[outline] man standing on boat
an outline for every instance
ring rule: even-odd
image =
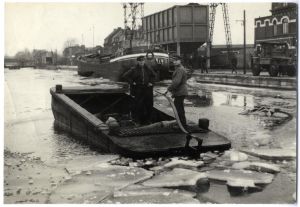
[[[155,72],[145,64],[145,60],[144,56],[139,56],[137,59],[137,65],[133,68],[126,72],[122,77],[129,82],[131,89],[133,93],[132,94],[135,99],[134,117],[142,125],[150,123],[153,105],[153,87],[156,76]]]
[[[172,94],[172,97],[174,97],[174,104],[178,113],[179,118],[182,125],[186,128],[186,120],[184,106],[184,100],[187,95],[188,95],[187,84],[187,74],[186,70],[181,63],[181,61],[180,57],[176,57],[176,58],[173,63],[175,67],[175,69],[172,76],[172,82],[165,93],[166,94],[169,90]]]
[[[151,52],[147,52],[146,54],[146,58],[145,63],[147,66],[148,67],[154,71],[156,75],[156,81],[159,81],[160,72],[158,66],[159,68],[158,62],[157,64],[156,60],[154,56],[154,53],[150,51]]]

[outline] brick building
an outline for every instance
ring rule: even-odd
[[[116,28],[105,38],[104,43],[104,53],[107,54],[113,54],[117,56],[124,54],[125,50],[126,50],[131,47],[130,46],[130,42],[128,33],[126,38],[125,30],[120,27],[119,27],[117,28]],[[138,30],[134,30],[136,31],[130,31],[132,36],[132,50],[134,51],[135,48],[138,48],[147,46],[147,42],[144,40],[142,35],[141,34],[142,32]]]
[[[65,63],[68,65],[74,65],[75,63],[75,58],[80,55],[85,54],[86,50],[85,46],[84,45],[78,46],[80,45],[73,45],[75,46],[70,46],[65,48],[63,51],[63,57],[66,58],[67,62]]]
[[[56,53],[52,51],[42,50],[38,50],[34,49],[32,53],[33,61],[34,65],[37,66],[48,65],[52,65],[56,64],[57,57]]]
[[[104,39],[104,53],[109,54],[111,54],[117,51],[118,48],[122,46],[122,41],[124,41],[124,29],[123,29],[120,27],[116,28]]]
[[[269,16],[255,18],[255,44],[260,43],[258,42],[273,41],[286,42],[293,46],[297,46],[297,16],[298,16],[297,9],[297,3],[272,3],[271,10],[270,9],[271,15]]]

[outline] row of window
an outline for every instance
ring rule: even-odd
[[[285,18],[283,19],[282,20],[283,34],[288,34],[289,32],[289,22],[287,18]],[[273,23],[273,34],[275,37],[278,33],[278,25],[276,20],[273,20],[272,25]],[[257,27],[260,27],[260,22],[257,22]],[[266,26],[268,26],[268,22],[266,22]]]
[[[288,19],[286,18],[282,20],[283,30],[283,34],[288,34],[289,32],[289,28]],[[274,20],[273,23],[273,34],[275,37],[278,33],[278,28],[277,21]]]
[[[177,38],[176,31],[175,33],[175,28],[168,28],[170,29],[165,29],[153,32],[146,33],[146,36],[147,40],[151,42],[151,43],[156,42],[160,42],[171,41]]]
[[[150,30],[165,27],[173,25],[174,21],[175,23],[174,8],[167,10],[153,15],[148,17],[143,18],[143,22],[144,30]]]

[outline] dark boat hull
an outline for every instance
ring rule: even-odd
[[[113,81],[122,81],[122,76],[129,68],[122,62],[118,62],[108,63],[110,62],[104,63],[98,63],[82,61],[78,61],[78,75],[84,76],[86,77],[91,76],[98,77],[102,77],[106,79],[109,79]]]
[[[119,81],[117,82],[123,81],[122,76],[124,73],[137,64],[136,57],[139,55],[146,55],[143,53],[139,54],[135,54],[123,56],[113,59],[109,61],[103,62],[100,63],[100,60],[95,58],[92,60],[88,60],[81,57],[77,59],[78,70],[78,74],[82,76],[89,76],[100,77],[114,81]],[[159,54],[160,53],[154,53],[155,60],[150,61],[145,63],[148,64],[158,73],[158,80],[170,79],[172,72],[172,65],[170,68],[169,61],[169,56],[163,53]]]
[[[4,68],[8,68],[10,70],[18,70],[22,67],[21,66],[17,65],[5,65]]]
[[[78,94],[95,94],[104,93],[108,94],[115,93],[126,98],[127,94],[124,94],[125,90],[108,90],[88,88],[74,89],[64,89],[62,93],[57,93],[53,87],[50,91],[52,95],[52,109],[55,120],[55,126],[68,132],[74,135],[83,141],[88,143],[93,147],[98,148],[102,152],[117,153],[126,156],[137,157],[158,156],[176,154],[176,155],[189,153],[185,147],[186,139],[184,133],[157,134],[142,136],[119,137],[111,134],[107,125],[73,100],[78,100]],[[208,131],[192,134],[203,139],[202,151],[215,150],[225,150],[231,147],[230,141],[224,137],[209,130]],[[174,118],[169,114],[165,113],[156,105],[153,111],[164,120],[171,120]],[[197,147],[198,142],[192,140],[189,146]],[[77,94],[75,96],[71,94]]]

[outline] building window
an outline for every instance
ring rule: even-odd
[[[288,20],[289,19],[285,18],[282,20],[283,26],[283,34],[288,34],[289,30],[288,32]]]
[[[276,36],[277,34],[277,22],[275,19],[273,22],[273,35]]]
[[[283,3],[283,7],[289,6],[288,5],[288,3]]]

